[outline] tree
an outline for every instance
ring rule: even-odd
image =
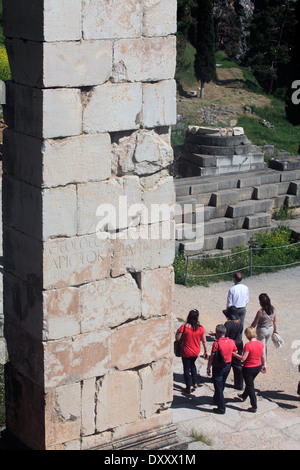
[[[195,75],[200,85],[200,98],[204,98],[204,85],[216,79],[215,47],[214,25],[213,20],[213,8],[211,0],[197,0],[198,8],[197,14],[198,14],[197,22],[196,45],[196,50],[194,66]]]
[[[300,125],[300,0],[297,0],[296,12],[295,15],[296,19],[296,23],[294,41],[291,60],[291,73],[289,74],[290,80],[285,100],[286,104],[286,115],[288,120],[294,125]]]
[[[280,88],[286,88],[287,65],[289,64],[291,56],[291,48],[293,40],[293,33],[295,25],[295,0],[256,0],[254,13],[252,19],[248,44],[248,50],[245,56],[246,61],[245,65],[250,66],[255,76],[259,82],[270,95]]]
[[[178,0],[177,5],[177,67],[180,69],[184,68],[185,64],[184,63],[184,53],[191,24],[192,20],[191,15],[191,6],[194,0]]]

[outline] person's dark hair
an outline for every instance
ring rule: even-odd
[[[268,315],[270,315],[274,313],[274,308],[271,303],[271,301],[269,297],[266,293],[263,293],[259,295],[259,300],[260,304],[263,309],[267,314]]]
[[[194,309],[190,311],[187,318],[186,323],[190,324],[193,330],[195,331],[200,326],[199,319],[199,311],[196,309]]]
[[[224,336],[226,333],[226,329],[225,325],[221,324],[220,324],[216,326],[216,334],[217,332],[220,336]]]
[[[239,283],[240,282],[242,281],[242,274],[239,272],[235,272],[237,273],[234,273],[233,277],[235,281]]]

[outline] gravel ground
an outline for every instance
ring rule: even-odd
[[[265,291],[269,296],[277,312],[278,326],[278,331],[285,342],[284,348],[276,349],[270,340],[268,347],[267,374],[259,374],[255,382],[257,388],[263,397],[276,402],[280,406],[288,410],[294,411],[300,415],[300,400],[297,394],[297,385],[300,378],[296,361],[300,362],[300,266],[276,273],[265,274],[246,278],[244,282],[249,288],[250,299],[245,320],[245,327],[251,324],[259,308],[258,295]],[[206,287],[199,286],[187,287],[175,284],[173,298],[173,309],[174,319],[185,319],[190,309],[197,308],[200,313],[200,321],[208,334],[209,330],[214,330],[216,325],[224,322],[225,318],[222,311],[226,306],[227,290],[232,286],[233,282],[219,282]],[[198,369],[203,374],[205,361],[200,354]],[[208,348],[210,352],[212,342],[208,336]]]

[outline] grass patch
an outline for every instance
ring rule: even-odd
[[[212,440],[206,436],[204,434],[200,432],[200,433],[194,430],[192,430],[190,436],[194,441],[201,442],[209,446],[212,446],[213,444]]]

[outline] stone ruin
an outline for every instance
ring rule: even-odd
[[[175,155],[178,160],[178,170],[181,176],[185,177],[198,176],[215,176],[228,173],[263,169],[267,166],[264,162],[264,153],[256,151],[251,142],[244,133],[243,127],[229,127],[221,128],[217,127],[189,126],[186,132],[184,145],[175,148]]]
[[[174,239],[130,237],[132,219],[124,220],[122,210],[141,202],[146,208],[161,201],[171,205],[175,200],[173,180],[165,169],[173,159],[169,127],[176,123],[176,85],[174,78],[176,59],[176,0],[14,0],[3,0],[3,24],[12,77],[8,83],[5,116],[8,127],[4,134],[3,165],[3,225],[5,334],[9,356],[6,366],[6,440],[33,450],[137,449],[162,447],[177,441],[170,408],[172,400],[173,320],[171,310],[173,278]],[[103,238],[97,236],[97,209],[105,203],[119,211],[113,233],[106,231]],[[144,219],[140,215],[134,219],[137,235],[146,228],[160,230],[164,222],[161,216]],[[121,199],[128,201],[121,209],[117,206]]]

